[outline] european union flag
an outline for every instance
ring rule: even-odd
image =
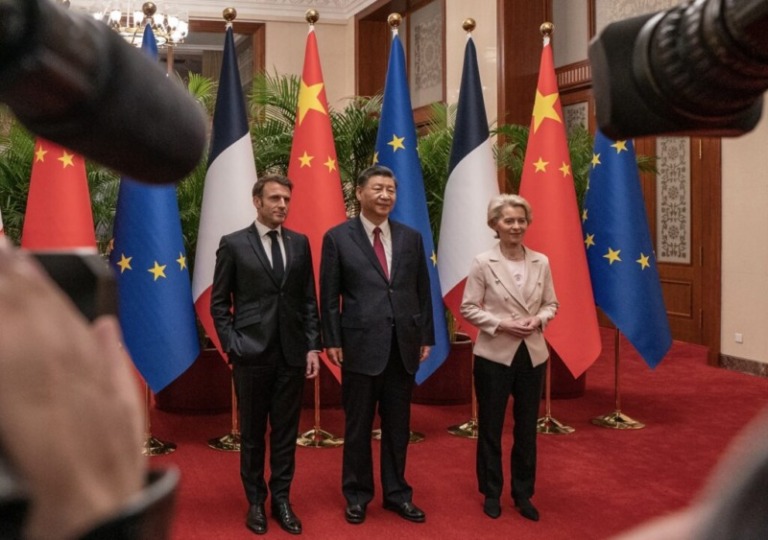
[[[662,359],[671,346],[672,340],[647,220],[634,149],[631,141],[612,141],[598,131],[595,140],[592,168],[582,218],[590,274],[596,303],[628,339],[650,367],[655,367]]]
[[[119,318],[127,349],[136,366],[153,392],[160,391],[179,376],[192,364],[199,354],[199,344],[193,306],[189,274],[183,242],[175,185],[148,185],[123,176],[119,189],[114,229],[114,246],[109,259],[116,271],[119,291]],[[144,34],[142,51],[157,59],[157,47],[151,30],[148,25]],[[168,84],[176,84],[169,79]]]
[[[398,183],[396,206],[391,214],[392,218],[421,232],[430,277],[435,335],[435,344],[428,358],[421,364],[416,376],[416,384],[421,384],[441,365],[447,356],[450,346],[440,285],[433,239],[428,215],[423,177],[417,150],[417,139],[406,75],[404,52],[396,29],[393,37],[385,86],[380,124],[378,130],[376,147],[377,163],[392,168]]]

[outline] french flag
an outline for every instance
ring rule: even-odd
[[[226,32],[221,73],[213,119],[213,129],[210,153],[204,188],[192,285],[192,292],[197,314],[207,334],[219,351],[224,356],[210,312],[211,291],[217,249],[222,236],[246,227],[256,219],[251,192],[257,176],[244,99],[237,63],[232,26],[228,24]]]
[[[476,255],[491,248],[495,243],[494,233],[486,224],[487,207],[490,199],[499,194],[496,168],[489,134],[475,47],[472,37],[468,33],[457,111],[453,142],[449,164],[449,177],[445,188],[438,249],[438,268],[440,281],[444,295],[444,302],[457,320],[457,329],[469,335],[474,340],[478,331],[461,317],[459,310],[470,266]]]

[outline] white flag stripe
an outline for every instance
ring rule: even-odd
[[[210,165],[206,174],[192,287],[193,298],[195,302],[205,290],[212,285],[217,250],[222,236],[246,227],[255,220],[255,209],[252,202],[251,191],[257,177],[250,134],[247,134],[223,151]]]
[[[472,261],[477,254],[491,248],[495,244],[494,232],[487,226],[486,211],[490,198],[499,194],[496,169],[490,140],[485,140],[456,165],[450,175],[446,185],[444,199],[439,241],[438,266],[440,281],[444,294],[450,291],[461,281],[467,277]]]

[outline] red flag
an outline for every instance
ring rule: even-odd
[[[521,182],[520,193],[532,205],[534,221],[526,234],[526,244],[549,257],[556,293],[560,304],[557,316],[545,329],[545,337],[575,377],[580,376],[598,357],[601,347],[597,318],[583,240],[561,106],[549,40],[545,38],[533,113]]]
[[[68,150],[39,137],[36,141],[31,175],[29,192],[21,241],[21,247],[32,250],[67,249],[96,249],[95,233],[84,161],[82,157]]]
[[[318,283],[321,247],[324,233],[331,227],[346,220],[346,213],[336,153],[332,133],[325,89],[319,58],[314,26],[310,26],[305,53],[305,59],[299,95],[294,136],[288,171],[288,175],[294,184],[290,212],[286,222],[286,227],[296,229],[308,236],[313,256],[315,278]],[[341,377],[340,370],[323,356],[324,361],[338,381]]]

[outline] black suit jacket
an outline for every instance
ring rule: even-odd
[[[392,239],[391,279],[387,280],[360,219],[355,218],[330,229],[323,238],[320,285],[323,337],[325,347],[343,347],[343,370],[368,375],[379,375],[385,368],[390,356],[393,329],[395,329],[400,353],[407,371],[412,374],[418,369],[421,345],[434,345],[434,335],[429,275],[421,236],[419,232],[403,224],[389,220]]]
[[[306,236],[283,227],[282,232],[286,258],[284,276],[280,284],[275,277],[254,223],[248,227],[222,237],[217,252],[211,299],[211,313],[223,348],[230,356],[231,361],[247,364],[257,364],[272,360],[260,357],[272,339],[279,339],[284,357],[288,365],[299,367],[306,365],[307,351],[321,349],[317,303],[310,246]]]

